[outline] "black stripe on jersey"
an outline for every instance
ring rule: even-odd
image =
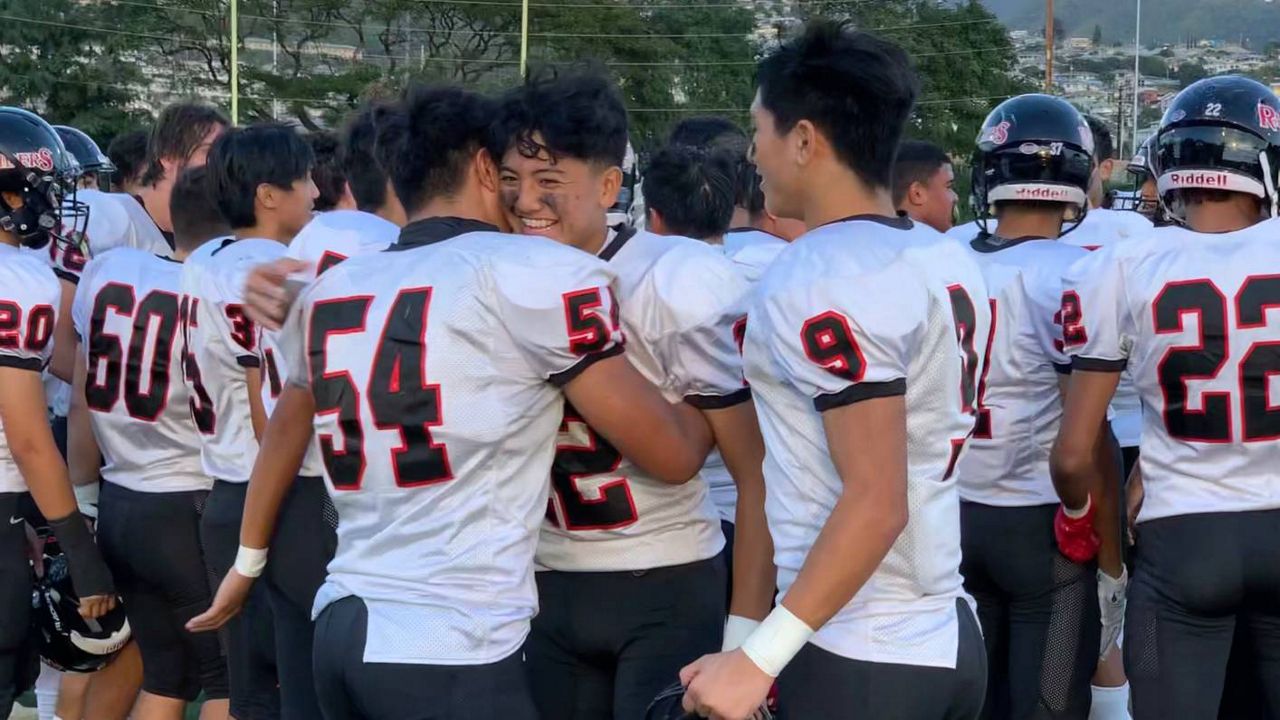
[[[616,226],[616,231],[613,240],[604,247],[598,255],[600,259],[607,262],[612,260],[622,248],[637,233],[634,228],[626,226]]]
[[[1053,367],[1058,374],[1067,375],[1072,372],[1072,366],[1070,363],[1066,364],[1053,363]]]
[[[25,370],[30,370],[38,372],[43,369],[44,363],[40,358],[26,358],[9,355],[0,355],[0,367],[10,367]]]
[[[54,267],[56,268],[52,268],[53,272],[59,279],[64,280],[76,286],[80,280],[80,276],[63,269]]]
[[[253,355],[241,355],[236,358],[237,363],[244,368],[259,368],[261,364],[259,356]]]
[[[386,251],[400,251],[429,245],[473,232],[500,232],[496,226],[475,219],[446,216],[428,218],[410,223],[402,228],[397,240]]]
[[[751,398],[751,388],[743,388],[725,395],[715,395],[695,394],[684,396],[683,401],[701,410],[714,410],[728,408],[743,403]]]
[[[871,399],[906,395],[906,382],[904,378],[899,378],[891,381],[854,384],[836,393],[820,395],[814,398],[813,402],[815,409],[821,412],[846,406]]]
[[[623,353],[624,345],[618,344],[601,351],[583,356],[580,360],[570,367],[562,371],[553,374],[546,379],[557,387],[563,387],[578,376],[594,363]]]
[[[211,257],[237,241],[236,237],[228,237],[223,239],[219,247],[214,250],[210,255]]]
[[[894,216],[892,217],[869,213],[867,214],[859,214],[850,216],[824,223],[821,227],[847,222],[862,221],[877,223],[890,228],[898,230],[911,230],[914,226],[914,221],[905,216]]]
[[[1073,358],[1072,365],[1073,370],[1113,372],[1123,371],[1127,364],[1127,359],[1113,360],[1077,356]]]

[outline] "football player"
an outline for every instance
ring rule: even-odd
[[[648,209],[647,228],[656,234],[690,237],[718,246],[728,229],[735,209],[736,173],[739,167],[730,151],[723,149],[706,150],[690,145],[671,145],[654,155],[644,173],[643,185]],[[701,472],[721,518],[721,528],[725,536],[725,556],[729,574],[728,588],[732,590],[735,536],[737,524],[737,484],[718,450],[713,450]],[[749,572],[772,578],[772,548],[763,512],[744,516],[745,562],[768,563]],[[763,491],[762,477],[747,481],[748,490]],[[761,495],[747,507],[760,507],[763,499]],[[751,283],[758,278],[739,268]],[[759,467],[759,461],[752,461],[753,467]],[[734,638],[726,638],[728,643],[736,642]]]
[[[1276,249],[1276,168],[1280,167],[1280,101],[1265,86],[1240,76],[1204,79],[1181,92],[1165,114],[1155,145],[1158,188],[1170,215],[1193,230],[1165,229],[1136,241],[1103,250],[1072,266],[1064,282],[1064,335],[1075,369],[1053,458],[1055,478],[1084,475],[1096,441],[1087,428],[1101,421],[1124,368],[1131,371],[1144,407],[1140,460],[1145,498],[1137,517],[1140,554],[1128,595],[1124,652],[1136,718],[1217,718],[1234,637],[1249,644],[1249,661],[1240,670],[1258,678],[1269,708],[1280,707],[1280,678],[1270,660],[1280,647],[1275,599],[1280,595],[1280,557],[1263,537],[1274,534],[1280,506],[1272,489],[1277,454],[1269,377],[1280,370],[1268,351],[1278,336],[1267,310],[1274,306],[1272,280],[1280,265]]]
[[[764,467],[781,602],[736,651],[701,658],[681,671],[685,709],[703,716],[740,720],[753,714],[777,678],[780,709],[795,718],[976,718],[983,702],[985,670],[983,639],[960,578],[959,498],[950,471],[971,430],[989,318],[983,276],[958,243],[896,214],[889,187],[892,160],[919,84],[901,48],[834,22],[818,21],[760,62],[758,94],[753,104],[755,157],[773,214],[801,218],[810,229],[770,266],[757,289],[746,330],[745,363],[768,449]]]
[[[69,560],[73,585],[81,600],[81,613],[88,618],[98,617],[116,605],[112,577],[75,502],[65,467],[48,424],[41,372],[49,361],[60,293],[58,282],[43,260],[19,250],[23,247],[42,249],[61,226],[61,202],[68,173],[74,163],[53,129],[38,116],[16,108],[0,108],[0,219],[5,230],[0,231],[0,365],[0,513],[4,535],[0,540],[0,599],[4,604],[0,611],[0,715],[7,716],[15,700],[36,679],[27,646],[31,605],[32,577],[27,555],[27,531],[19,500],[29,492]]]
[[[932,143],[924,141],[905,141],[900,146],[894,162],[893,176],[893,192],[895,205],[900,212],[941,232],[947,232],[953,226],[957,198],[954,188],[954,169],[950,159],[943,149]]]
[[[252,266],[284,256],[287,245],[309,220],[316,189],[310,178],[312,151],[297,133],[283,125],[265,124],[229,130],[217,139],[209,155],[209,184],[214,201],[232,229],[234,236],[201,246],[183,266],[182,279],[188,390],[193,417],[201,436],[203,469],[214,482],[201,522],[206,558],[216,583],[232,567],[239,544],[240,524],[246,488],[265,422],[258,328],[245,312],[240,296],[245,277]],[[309,662],[300,662],[298,652],[310,655],[292,620],[272,629],[268,585],[260,585],[252,611],[227,629],[227,656],[231,685],[231,713],[238,717],[256,717],[257,705],[269,706],[276,699],[274,669],[279,671],[281,717],[316,717],[316,704]],[[294,567],[283,564],[272,575],[283,582]],[[271,669],[273,652],[278,655],[278,667]],[[312,564],[300,559],[298,569],[304,570]],[[323,546],[323,537],[316,537],[314,545]]]
[[[500,208],[498,166],[489,147],[493,102],[460,89],[417,87],[379,117],[377,150],[410,220],[388,253],[360,255],[329,269],[303,292],[281,337],[294,371],[272,416],[252,481],[241,556],[246,574],[260,569],[275,512],[310,439],[312,417],[340,521],[338,551],[316,602],[316,680],[327,717],[404,718],[429,705],[444,720],[499,720],[535,718],[520,652],[537,604],[532,570],[538,525],[546,509],[555,437],[565,396],[604,431],[608,441],[666,482],[681,483],[694,476],[711,443],[710,432],[694,407],[667,403],[622,357],[612,274],[601,261],[547,240],[501,234],[510,227]]]
[[[83,338],[76,368],[77,400],[88,409],[92,437],[76,437],[86,429],[73,422],[70,465],[73,477],[86,476],[96,483],[101,450],[103,484],[97,533],[106,560],[116,577],[143,661],[142,694],[132,712],[136,720],[176,720],[182,718],[186,704],[205,694],[202,719],[226,718],[228,713],[226,664],[215,636],[192,636],[184,631],[185,622],[209,606],[210,588],[199,535],[200,516],[212,482],[201,469],[199,438],[190,413],[188,392],[182,380],[183,354],[179,338],[181,262],[190,251],[207,240],[231,233],[207,194],[204,167],[185,171],[173,188],[170,209],[175,231],[174,257],[166,258],[128,247],[98,257],[88,263],[78,287],[73,312],[78,337]]]
[[[136,129],[116,135],[105,150],[116,170],[110,176],[110,192],[134,195],[143,187],[140,181],[147,164],[146,157],[149,133],[148,129]]]
[[[986,281],[992,315],[992,332],[986,340],[987,362],[977,390],[975,429],[954,471],[961,498],[962,571],[966,590],[976,598],[989,662],[985,718],[1088,718],[1091,705],[1090,677],[1115,638],[1100,644],[1099,583],[1106,598],[1126,579],[1120,559],[1118,459],[1106,453],[1087,485],[1054,486],[1049,473],[1049,453],[1061,415],[1061,395],[1069,380],[1070,362],[1063,350],[1060,317],[1062,271],[1088,252],[1057,241],[1064,227],[1086,213],[1092,168],[1092,136],[1081,113],[1061,98],[1029,93],[1000,103],[984,121],[974,157],[974,204],[988,232],[980,232],[967,244]],[[1107,543],[1104,572],[1099,570],[1092,538],[1094,519]],[[1106,625],[1118,632],[1123,609],[1109,603]],[[1075,540],[1081,533],[1090,540],[1080,546]]]
[[[165,247],[172,248],[172,224],[169,214],[169,201],[173,186],[181,172],[186,168],[204,165],[212,144],[230,125],[229,121],[218,109],[199,103],[185,102],[168,105],[160,114],[148,138],[146,167],[142,174],[137,195],[118,195],[133,221],[138,238],[132,246],[160,254],[166,254]]]
[[[724,602],[727,580],[719,515],[701,476],[674,484],[654,476],[602,437],[572,403],[566,405],[552,477],[552,496],[536,554],[540,606],[526,650],[534,696],[543,717],[641,717],[654,696],[674,679],[682,665],[728,642],[734,646],[767,613],[773,584],[764,541],[747,539],[748,526],[740,523],[731,624],[725,625]],[[621,326],[628,341],[630,361],[672,401],[682,400],[704,411],[726,464],[741,486],[738,517],[761,517],[753,526],[763,532],[762,444],[750,394],[744,383],[734,327],[744,319],[747,283],[721,252],[696,240],[607,227],[605,212],[617,195],[627,134],[627,116],[619,92],[604,75],[589,71],[533,77],[504,98],[499,134],[507,144],[502,162],[503,203],[514,229],[530,237],[554,239],[607,261],[617,275]]]

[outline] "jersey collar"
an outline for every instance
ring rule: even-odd
[[[392,251],[405,250],[429,245],[453,238],[470,232],[501,232],[497,226],[474,219],[454,217],[433,217],[410,223],[402,228],[398,240],[388,249]]]
[[[914,221],[905,216],[895,216],[891,217],[875,214],[858,214],[832,221],[823,225],[831,225],[848,222],[859,221],[864,221],[877,223],[893,229],[902,230],[911,230],[914,226]]]
[[[993,253],[1019,245],[1026,242],[1050,239],[1042,236],[1027,236],[1011,239],[1007,239],[994,235],[980,234],[969,243],[975,251],[985,253]]]
[[[632,227],[623,225],[618,225],[610,229],[614,232],[612,236],[598,254],[598,257],[605,262],[611,261],[628,241],[636,234],[636,230]]]

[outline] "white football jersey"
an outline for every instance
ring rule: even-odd
[[[173,245],[169,235],[160,229],[139,199],[135,196],[123,193],[112,193],[107,196],[116,199],[125,210],[131,221],[131,235],[129,239],[128,246],[163,256],[172,255]]]
[[[215,241],[214,250],[188,259],[183,268],[181,287],[186,305],[184,335],[187,357],[186,378],[193,418],[201,436],[203,470],[210,478],[232,482],[248,482],[258,449],[252,425],[248,386],[244,376],[245,368],[259,368],[259,328],[249,317],[242,303],[242,292],[248,273],[254,266],[283,257],[286,248],[283,244],[272,240],[253,238],[235,240],[228,238]],[[210,246],[207,242],[197,252]]]
[[[188,406],[189,396],[183,378],[183,351],[180,322],[182,263],[130,248],[120,248],[89,261],[77,289],[72,315],[87,368],[85,398],[95,436],[105,463],[100,473],[105,480],[139,492],[172,492],[207,489],[213,484],[202,470],[199,439]]]
[[[325,473],[339,517],[337,551],[315,601],[315,613],[341,597],[358,596],[369,607],[365,662],[476,665],[504,659],[521,648],[538,605],[532,560],[549,490],[548,481],[564,399],[559,389],[594,361],[622,352],[610,271],[599,259],[549,240],[502,234],[482,222],[436,218],[408,225],[390,251],[354,257],[326,271],[303,291],[281,335],[291,367],[307,368],[289,379],[308,386],[316,400],[315,431],[325,455]]]
[[[50,360],[53,348],[53,333],[61,295],[61,284],[41,257],[6,244],[0,244],[0,366],[12,367],[41,373]],[[12,456],[4,429],[0,424],[0,493],[27,492],[27,486]]]
[[[982,227],[976,219],[953,227],[946,231],[946,236],[965,243],[969,242],[983,233]],[[996,226],[996,219],[989,219],[987,225],[989,229],[994,230]]]
[[[786,240],[765,232],[750,228],[730,230],[724,237],[724,253],[739,269],[750,283],[755,283],[760,279],[767,268],[788,245]]]
[[[967,448],[954,471],[962,499],[989,505],[1023,507],[1059,502],[1049,474],[1049,455],[1062,414],[1058,375],[1070,372],[1070,361],[1063,347],[1061,323],[1057,319],[1061,303],[1061,277],[1065,269],[1087,254],[1086,250],[1046,239],[1014,240],[998,244],[986,238],[970,242],[970,255],[982,271],[989,295],[992,333],[987,340],[986,363],[978,389],[977,421]]]
[[[287,257],[302,260],[311,264],[309,275],[313,279],[325,270],[350,257],[384,250],[396,240],[400,227],[376,215],[354,210],[336,210],[318,214],[293,238],[286,252]],[[266,413],[271,416],[291,370],[286,365],[276,332],[263,330],[260,335],[259,355],[263,372],[262,396]],[[298,474],[307,477],[319,477],[322,473],[322,463],[319,446],[313,442],[309,446]]]
[[[615,234],[599,254],[616,274],[622,325],[631,363],[672,402],[684,399],[701,408],[724,408],[749,398],[733,327],[745,317],[747,282],[716,248],[688,238],[640,232]],[[698,476],[678,486],[651,477],[616,451],[566,405],[552,476],[551,500],[538,548],[537,561],[541,568],[563,571],[614,571],[639,570],[690,563],[715,556],[725,546],[718,515],[705,480]]]
[[[1280,372],[1280,361],[1273,349],[1280,341],[1280,318],[1269,310],[1280,306],[1280,219],[1273,219],[1234,233],[1202,234],[1179,228],[1163,228],[1139,239],[1094,253],[1072,266],[1064,281],[1064,338],[1076,369],[1131,370],[1143,406],[1140,461],[1146,495],[1137,522],[1184,514],[1280,509],[1280,410],[1280,389],[1274,379]]]
[[[333,265],[352,256],[383,250],[396,241],[400,228],[394,224],[374,214],[356,210],[335,210],[318,214],[291,240],[286,256],[312,264],[311,276],[314,277]]]
[[[780,596],[785,596],[844,489],[827,445],[821,412],[867,399],[906,395],[909,522],[881,564],[855,596],[810,641],[828,651],[856,660],[954,668],[958,644],[957,598],[965,598],[960,571],[959,499],[951,469],[974,425],[973,411],[990,319],[982,274],[958,243],[910,220],[861,216],[818,227],[797,240],[766,273],[754,297],[745,338],[745,371],[756,401],[765,443],[766,511],[774,543]]]
[[[1078,227],[1061,238],[1062,242],[1093,251],[1150,234],[1153,228],[1151,221],[1136,212],[1096,208],[1090,210]],[[1131,373],[1126,370],[1121,377],[1120,383],[1111,404],[1111,421],[1112,429],[1122,447],[1135,447],[1139,444],[1142,424],[1142,409]]]

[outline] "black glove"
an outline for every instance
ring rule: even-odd
[[[115,595],[113,579],[88,528],[86,520],[77,509],[67,516],[56,520],[50,520],[49,525],[67,559],[73,587],[78,597],[83,598],[99,595]]]

